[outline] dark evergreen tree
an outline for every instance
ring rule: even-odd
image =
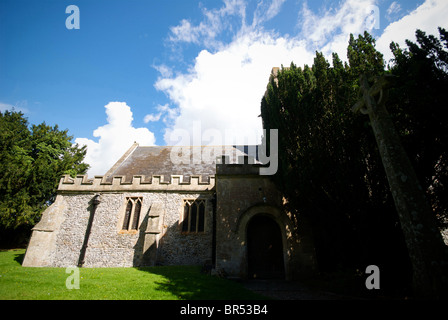
[[[397,76],[387,106],[403,140],[404,145],[429,196],[434,211],[439,217],[446,216],[447,142],[447,123],[442,115],[446,106],[447,96],[447,54],[441,42],[417,30],[417,45],[407,41],[409,50],[403,51],[395,44],[390,45],[395,57],[393,65],[386,71],[382,54],[375,49],[375,40],[367,33],[356,38],[351,35],[347,51],[348,63],[343,63],[335,53],[331,66],[318,51],[312,67],[306,66],[302,69],[293,64],[288,68],[282,68],[276,77],[271,78],[261,104],[261,113],[265,129],[279,129],[279,170],[273,178],[287,200],[286,209],[311,221],[315,237],[318,262],[321,271],[333,271],[339,268],[364,270],[368,264],[377,264],[382,271],[383,288],[394,290],[410,285],[410,263],[403,237],[386,176],[368,118],[351,112],[351,108],[359,98],[359,76],[364,73],[370,78],[386,73],[392,73]],[[441,37],[446,49],[447,33],[441,28]]]
[[[53,202],[60,177],[64,174],[74,175],[87,173],[88,165],[83,162],[87,149],[73,144],[67,130],[59,130],[58,126],[50,127],[44,123],[30,126],[22,112],[6,111],[0,114],[0,226],[2,242],[12,241],[11,237],[18,233],[28,232],[40,220],[41,212]]]

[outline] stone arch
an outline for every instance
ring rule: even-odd
[[[248,229],[250,222],[257,217],[266,217],[271,219],[279,228],[281,237],[284,271],[284,275],[287,280],[291,278],[289,265],[290,261],[289,257],[290,255],[290,245],[289,241],[290,235],[287,230],[291,230],[289,225],[290,223],[288,217],[277,207],[263,203],[255,205],[249,208],[239,216],[236,228],[237,237],[240,239],[244,239],[244,247],[241,265],[242,273],[245,278],[249,277],[248,250],[247,241]]]

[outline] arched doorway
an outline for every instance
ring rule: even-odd
[[[249,222],[247,229],[247,237],[248,277],[254,279],[285,279],[285,272],[283,256],[283,251],[282,236],[280,228],[276,222],[270,217],[263,215],[255,215]]]

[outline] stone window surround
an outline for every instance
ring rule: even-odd
[[[207,222],[207,221],[208,200],[204,198],[203,198],[200,197],[196,198],[185,198],[182,200],[182,204],[180,212],[179,225],[178,223],[179,230],[182,234],[186,235],[199,234],[205,234],[207,231],[207,226],[206,228]],[[184,218],[185,218],[184,214],[185,206],[187,202],[191,203],[190,206],[195,202],[204,204],[204,212],[203,231],[197,232],[199,231],[184,231],[183,228]],[[198,226],[199,216],[199,210],[198,208],[197,219],[197,224]],[[191,214],[189,214],[189,218],[191,218]],[[190,228],[190,221],[188,225]]]
[[[119,229],[119,234],[136,234],[138,231],[140,224],[141,219],[141,215],[143,211],[143,197],[141,196],[126,196],[125,199],[123,207],[122,212],[120,215],[119,224],[120,222]],[[130,201],[132,202],[132,210],[128,219],[129,220],[127,229],[123,229],[124,223],[124,219],[126,219],[126,214],[127,206]],[[135,218],[135,214],[136,204],[138,202],[140,202],[140,211],[136,214],[138,214],[138,219],[136,228],[132,228],[132,225]]]

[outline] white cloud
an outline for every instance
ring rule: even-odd
[[[203,28],[201,26],[194,28],[192,26],[190,22],[186,19],[182,20],[180,25],[171,28],[172,35],[170,36],[170,40],[173,41],[177,41],[190,42],[197,43],[199,40],[199,36]]]
[[[330,60],[332,52],[337,52],[340,58],[346,60],[346,52],[350,34],[358,34],[363,33],[365,29],[370,32],[375,26],[372,20],[379,18],[374,16],[374,12],[378,8],[375,6],[376,0],[346,0],[338,9],[327,9],[321,14],[316,14],[309,10],[305,1],[299,23],[303,34],[306,38],[308,43],[309,49],[313,51],[321,51]]]
[[[194,123],[199,120],[202,131],[210,129],[218,130],[223,138],[231,133],[238,143],[255,143],[254,138],[261,131],[260,102],[265,91],[271,69],[282,64],[288,67],[292,60],[299,65],[312,63],[314,54],[306,51],[304,43],[298,40],[280,37],[276,38],[266,33],[253,33],[239,37],[224,49],[214,53],[204,50],[198,55],[190,72],[169,78],[160,78],[156,84],[156,88],[167,93],[171,101],[179,107],[179,113],[172,126],[168,127],[165,136],[165,141],[169,144],[174,144],[179,141],[170,140],[170,133],[175,129],[183,129],[192,133]]]
[[[28,104],[27,100],[21,100],[23,101],[19,101],[14,105],[0,102],[0,112],[5,112],[6,110],[11,111],[13,110],[17,112],[21,112],[25,114],[30,112],[29,111],[27,107],[28,105]]]
[[[171,125],[172,123],[178,115],[178,109],[176,108],[170,108],[168,104],[164,104],[166,105],[158,105],[155,109],[159,112],[155,114],[149,114],[144,117],[144,121],[145,123],[158,121],[162,118],[163,123],[166,125]]]
[[[13,109],[14,107],[13,105],[0,102],[0,112],[4,112],[4,111],[8,110],[8,111]]]
[[[393,56],[389,48],[390,43],[393,41],[399,44],[401,48],[407,48],[404,40],[408,39],[414,42],[416,41],[415,32],[418,29],[434,35],[438,37],[439,33],[437,27],[448,28],[448,2],[445,0],[426,0],[425,2],[409,14],[405,16],[401,19],[388,25],[377,41],[377,48],[384,56],[387,63]]]
[[[270,20],[277,15],[280,11],[281,7],[286,0],[274,0],[269,4],[270,3],[267,4],[263,1],[259,2],[255,11],[253,20],[252,25],[252,27],[255,27],[259,25],[263,22]]]
[[[217,35],[221,33],[224,30],[232,27],[232,22],[231,17],[239,17],[240,23],[244,25],[245,21],[245,4],[244,0],[224,0],[224,6],[218,9],[209,10],[206,8],[203,9],[204,20],[195,26],[191,24],[191,22],[185,19],[181,20],[180,25],[176,26],[170,28],[171,33],[168,39],[172,42],[184,42],[188,43],[201,44],[209,48],[219,48],[224,44],[217,39]]]
[[[144,117],[144,123],[152,122],[156,122],[159,121],[160,118],[162,114],[160,113],[156,114],[149,114]]]
[[[246,24],[246,3],[240,0],[224,1],[223,7],[211,10],[203,9],[204,18],[197,26],[186,20],[182,20],[179,26],[172,28],[172,42],[194,42],[203,48],[187,71],[179,73],[165,66],[160,67],[160,76],[155,85],[156,89],[165,92],[174,108],[165,105],[166,116],[161,115],[167,125],[164,139],[167,144],[179,144],[179,136],[170,136],[180,130],[189,133],[190,140],[181,142],[197,144],[194,140],[196,132],[212,129],[223,138],[234,138],[234,143],[257,143],[260,136],[253,136],[261,132],[260,102],[266,88],[272,67],[287,66],[292,62],[301,67],[305,64],[311,65],[315,56],[315,51],[321,51],[330,62],[332,53],[336,52],[342,60],[347,60],[347,47],[350,34],[361,34],[366,30],[371,33],[380,26],[378,0],[345,0],[334,8],[324,8],[317,13],[311,11],[305,2],[300,12],[297,26],[301,33],[294,36],[282,36],[265,30],[263,23],[279,14],[283,0],[259,1],[254,11],[252,23]],[[448,14],[448,2],[441,0],[428,0],[407,16],[387,27],[377,41],[377,48],[388,58],[390,40],[398,41],[413,37],[417,28],[437,34],[437,25],[446,26],[445,18]],[[233,32],[233,36],[227,44],[220,42],[225,30]],[[400,6],[396,3],[388,7],[389,15],[399,12]],[[208,142],[203,139],[199,143],[204,144]],[[220,144],[227,141],[214,141]],[[157,113],[148,118],[157,117]]]
[[[85,138],[79,138],[75,139],[75,143],[82,145],[87,145],[87,152],[85,162],[92,165],[88,172],[89,176],[98,175],[104,175],[126,151],[135,141],[143,145],[147,146],[155,144],[155,138],[153,133],[146,128],[134,128],[132,124],[133,118],[131,108],[124,102],[110,102],[105,106],[107,117],[107,124],[99,127],[93,132],[93,136],[99,138],[98,142]]]
[[[274,0],[270,5],[267,11],[266,15],[266,19],[268,20],[272,18],[278,14],[280,10],[282,5],[286,0]]]
[[[165,72],[166,67],[160,68],[161,75],[155,85],[156,89],[163,91],[167,94],[172,104],[178,106],[177,113],[173,115],[171,124],[167,126],[164,138],[167,144],[179,144],[179,137],[170,135],[180,130],[189,132],[190,141],[182,141],[195,144],[193,137],[199,125],[202,132],[212,129],[219,133],[222,140],[230,137],[237,143],[256,143],[260,141],[262,125],[260,116],[260,101],[266,89],[272,67],[289,66],[292,61],[301,68],[305,64],[311,65],[315,56],[315,50],[322,50],[330,57],[332,51],[337,51],[343,60],[346,55],[346,50],[350,33],[362,33],[366,26],[366,18],[371,13],[365,8],[372,8],[374,0],[346,0],[338,10],[332,10],[320,15],[312,13],[305,4],[301,21],[303,38],[299,37],[280,36],[264,30],[263,23],[279,14],[284,0],[259,1],[254,13],[252,23],[246,26],[245,3],[240,1],[225,1],[223,8],[211,10],[204,9],[205,19],[196,26],[183,19],[179,25],[171,29],[173,42],[192,42],[206,47],[199,53],[188,71],[174,75],[171,69],[169,73]],[[217,35],[227,27],[232,15],[242,21],[239,30],[234,30],[234,36],[229,44],[218,43]],[[214,141],[221,144],[226,141]],[[206,144],[206,140],[199,143]]]
[[[387,13],[386,17],[390,20],[397,14],[402,10],[401,5],[396,1],[393,1],[387,10],[386,13]]]
[[[171,67],[170,67],[165,64],[161,64],[159,65],[153,65],[154,68],[160,73],[162,77],[171,77],[173,75],[173,71]]]

